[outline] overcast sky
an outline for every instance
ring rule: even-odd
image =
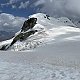
[[[76,18],[74,17],[79,17],[80,15],[80,0],[37,0],[36,4],[34,4],[38,6],[40,4],[41,6],[41,2],[44,6],[40,9],[39,8],[39,12],[41,9],[42,12],[46,12],[48,14],[52,16],[66,16]]]
[[[3,12],[12,14],[16,16],[22,16],[26,17],[31,14],[38,12],[43,12],[48,14],[52,16],[55,16],[53,15],[58,16],[70,16],[68,17],[72,16],[70,17],[80,16],[80,0],[0,0],[0,13]]]

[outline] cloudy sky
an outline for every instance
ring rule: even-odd
[[[15,16],[17,16],[26,17],[31,14],[38,12],[43,12],[48,14],[52,16],[62,16],[75,17],[80,16],[80,0],[0,0],[0,13],[4,13],[2,12],[11,14]]]
[[[58,17],[63,17],[63,16],[74,19],[75,20],[79,19],[78,20],[80,19],[79,15],[80,17],[80,0],[0,0],[0,31],[4,30],[5,31],[9,31],[9,29],[15,32],[16,31],[18,31],[22,25],[23,23],[29,15],[40,12],[45,13],[51,16]],[[0,36],[2,35],[1,33]],[[15,28],[15,31],[14,30]]]

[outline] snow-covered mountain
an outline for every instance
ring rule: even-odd
[[[33,30],[35,30],[39,31],[34,34],[30,36],[25,40],[23,41],[19,41],[19,40],[12,46],[7,50],[17,51],[28,50],[29,50],[33,49],[37,47],[40,47],[44,45],[57,43],[61,42],[72,41],[79,41],[80,39],[80,28],[76,28],[78,27],[72,23],[69,19],[65,17],[57,18],[49,17],[48,15],[41,13],[36,13],[38,14],[34,14],[30,16],[29,17],[29,18],[33,18],[31,17],[37,18],[37,23],[33,28]],[[12,39],[0,42],[0,48],[2,48],[2,46],[7,45],[8,45],[13,41],[13,37]],[[15,36],[19,34],[20,32],[20,31],[16,33]]]
[[[28,37],[24,40],[23,41],[17,40],[17,42],[12,45],[12,46],[8,48],[10,49],[6,49],[9,51],[0,51],[0,80],[79,80],[80,78],[80,28],[77,28],[69,19],[64,17],[58,18],[49,17],[48,15],[40,13],[36,13],[38,14],[35,14],[28,17],[30,18],[34,17],[37,18],[37,24],[31,29],[29,31],[33,30],[37,30],[38,31],[34,34]],[[12,39],[0,42],[0,48],[7,45],[10,45],[12,41],[13,41],[15,37],[21,33],[21,29],[20,31],[16,33],[14,37]]]

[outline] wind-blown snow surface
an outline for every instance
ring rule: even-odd
[[[57,54],[59,53],[55,54],[54,51],[52,54],[51,52],[47,50],[47,53],[39,53],[35,51],[29,52],[10,52],[12,51],[4,52],[0,52],[0,80],[79,80],[80,78],[80,70],[79,66],[80,64],[76,62],[80,61],[80,60],[77,60],[80,59],[80,57],[78,59],[74,57],[75,56],[71,56],[68,54],[63,53],[65,54],[65,56],[63,55],[60,56],[61,53]],[[75,60],[69,61],[71,60],[69,60],[71,58]],[[65,59],[63,58],[64,56],[65,58]],[[43,49],[39,50],[40,51]],[[75,67],[77,66],[78,68]],[[69,56],[70,56],[70,57],[69,59]],[[68,60],[68,64],[67,62]],[[70,66],[71,64],[71,68]]]
[[[37,65],[35,64],[31,65],[33,64],[21,65],[23,64],[17,64],[11,63],[11,64],[6,62],[2,63],[4,62],[0,62],[1,66],[0,67],[0,80],[79,80],[80,78],[80,71],[77,71],[73,69],[61,67],[54,66],[54,68],[52,65],[44,64],[43,65],[41,64],[42,65],[38,64]]]
[[[80,29],[75,26],[68,18],[64,18],[64,17],[56,19],[51,17],[48,18],[50,19],[44,18],[45,14],[38,13],[31,16],[29,17],[37,17],[38,19],[37,23],[39,23],[33,28],[38,30],[38,32],[31,36],[26,40],[22,42],[19,41],[14,44],[8,51],[4,52],[0,52],[0,80],[79,80],[80,78],[80,41],[79,43],[80,37]],[[0,43],[1,46],[7,44],[11,44],[9,43],[13,40],[11,39]],[[13,52],[15,51],[20,51],[18,52]],[[19,33],[15,34],[16,35]]]

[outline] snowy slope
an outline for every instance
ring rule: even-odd
[[[58,66],[60,67],[55,66],[53,67],[52,65],[44,64],[26,64],[28,65],[17,64],[5,62],[0,62],[1,66],[0,67],[0,80],[79,80],[80,78],[80,71],[74,69],[62,67]]]
[[[31,35],[31,36],[27,38],[27,40],[20,42],[21,41],[17,41],[9,50],[14,50],[12,51],[16,50],[15,51],[23,50],[27,50],[35,48],[40,45],[47,43],[54,42],[65,41],[76,40],[80,40],[80,29],[78,28],[76,28],[76,27],[69,19],[64,17],[58,18],[57,19],[52,17],[49,17],[49,19],[47,19],[46,15],[41,13],[39,13],[29,16],[30,18],[33,17],[37,18],[38,20],[37,19],[37,24],[35,25],[33,29],[36,30],[38,30],[38,32],[37,32],[33,35]],[[12,39],[8,41],[5,41],[1,42],[0,41],[1,45],[1,46],[6,43],[6,45],[9,41],[9,45],[11,40],[12,41]]]
[[[64,17],[56,19],[51,17],[48,18],[50,19],[43,17],[47,15],[40,13],[32,15],[29,17],[37,17],[38,20],[37,23],[33,29],[35,29],[39,31],[33,35],[32,35],[26,39],[27,40],[21,42],[19,41],[16,42],[8,51],[4,52],[5,51],[0,51],[0,80],[80,80],[80,29],[75,26],[68,18],[64,18]],[[0,48],[2,45],[6,45],[11,43],[13,39],[11,39],[6,41],[0,42]],[[20,31],[19,32],[14,35],[18,35]]]

